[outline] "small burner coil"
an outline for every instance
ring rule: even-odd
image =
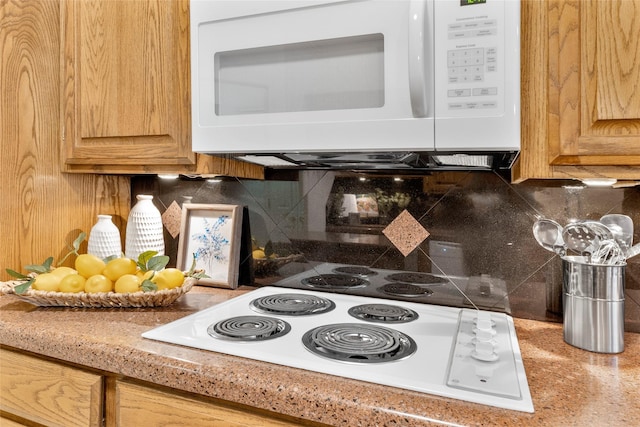
[[[372,322],[383,323],[406,323],[418,319],[418,313],[410,309],[395,305],[385,304],[365,304],[352,307],[348,310],[349,315],[358,319]]]
[[[236,341],[259,341],[277,338],[286,334],[291,330],[290,324],[280,319],[263,316],[239,316],[226,319],[211,325],[206,329],[209,335],[215,338]]]
[[[370,283],[366,280],[357,276],[342,274],[322,274],[302,279],[301,283],[313,288],[324,289],[349,289],[363,287]]]
[[[393,283],[388,283],[380,287],[379,290],[386,294],[395,296],[412,298],[417,297],[430,296],[428,295],[434,294],[432,290],[425,287],[419,286],[412,284],[406,283],[397,282]]]
[[[344,274],[351,275],[367,277],[370,276],[374,276],[378,274],[377,272],[367,267],[361,266],[343,266],[339,267],[333,268],[333,272],[340,274]]]
[[[270,295],[253,300],[250,305],[253,310],[261,313],[279,315],[300,316],[325,313],[329,312],[335,308],[335,303],[329,299],[314,295],[290,293],[278,294]]]

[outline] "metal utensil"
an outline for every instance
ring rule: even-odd
[[[536,240],[542,247],[561,256],[567,255],[566,254],[565,244],[562,235],[563,229],[561,225],[555,221],[550,219],[538,219],[533,225],[533,233]]]
[[[626,251],[625,255],[626,259],[628,259],[640,254],[640,243],[639,243],[632,246]]]
[[[626,260],[625,252],[619,245],[615,239],[611,239],[607,240],[602,240],[596,250],[591,254],[590,261],[592,264],[607,265],[624,265]]]
[[[600,217],[600,222],[609,228],[613,233],[615,238],[624,251],[628,249],[633,245],[633,240],[634,226],[633,221],[629,216],[621,214],[608,214]]]
[[[571,223],[565,226],[562,232],[562,236],[566,248],[582,254],[589,254],[589,256],[598,248],[602,239],[602,230],[594,226],[591,221],[582,221]],[[613,238],[611,233],[607,228],[608,237],[609,239]],[[603,225],[602,227],[606,229]]]

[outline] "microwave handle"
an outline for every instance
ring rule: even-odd
[[[430,72],[433,68],[431,59],[433,55],[433,41],[431,35],[433,19],[429,19],[433,15],[433,11],[428,10],[429,5],[433,5],[430,0],[411,0],[409,12],[409,85],[410,99],[413,116],[417,118],[433,116],[430,103],[430,95],[433,91],[432,84],[430,84]]]

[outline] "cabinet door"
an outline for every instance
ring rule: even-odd
[[[610,177],[620,179],[640,179],[640,55],[640,27],[636,24],[640,19],[640,0],[581,1],[571,0],[522,0],[521,5],[521,78],[522,136],[521,155],[512,172],[513,181],[517,182],[532,178],[579,178]]]
[[[191,150],[190,111],[189,0],[156,1],[86,0],[81,1],[63,0],[61,4],[62,104],[63,168],[67,171],[135,172],[173,170],[195,170],[196,156]]]
[[[263,415],[217,404],[184,397],[178,395],[123,381],[117,381],[115,401],[116,409],[116,425],[122,426],[159,425],[186,426],[194,427],[201,426],[222,425],[232,427],[268,427],[301,426],[299,422],[283,421]]]
[[[549,149],[549,161],[555,165],[640,165],[640,25],[640,0],[579,1],[575,0],[548,1],[549,25],[549,114],[550,118]]]
[[[30,421],[50,426],[102,426],[103,390],[102,377],[80,370],[5,349],[0,349],[0,364],[1,368],[0,383],[0,410]]]

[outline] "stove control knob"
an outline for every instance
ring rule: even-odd
[[[490,313],[485,311],[478,311],[477,314],[476,322],[476,326],[478,330],[491,330],[493,327]]]
[[[476,321],[476,327],[474,331],[475,337],[473,340],[475,347],[471,355],[477,360],[489,362],[498,360],[498,355],[494,352],[495,348],[495,339],[496,331],[489,312],[478,311]]]
[[[490,341],[496,334],[491,318],[491,314],[489,312],[485,312],[479,311],[477,314],[476,323],[476,327],[474,331],[475,336],[477,340],[482,341]]]
[[[471,355],[474,359],[486,362],[493,362],[498,360],[498,355],[494,351],[494,346],[493,342],[489,341],[484,341],[476,340],[475,344],[475,348]]]

